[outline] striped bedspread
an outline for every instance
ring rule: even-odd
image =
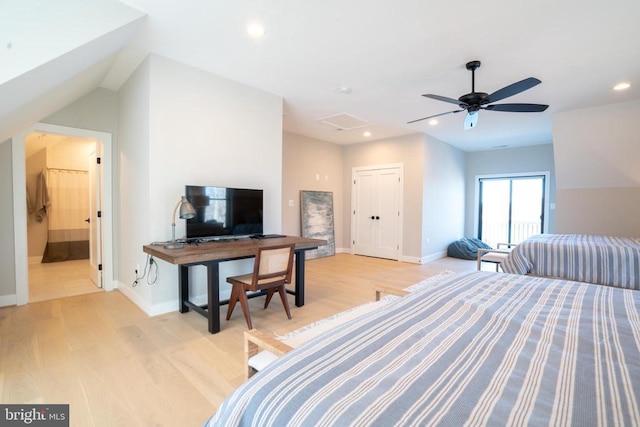
[[[543,425],[640,425],[640,291],[558,280],[500,273],[475,272],[444,277],[430,286],[387,304],[381,309],[356,318],[302,345],[253,377],[225,400],[215,415],[207,422],[207,426],[292,426]]]
[[[640,239],[589,235],[544,234],[531,237],[514,247],[509,256],[501,265],[504,272],[516,274],[530,274],[538,276],[551,277],[626,288],[631,289],[640,289]]]

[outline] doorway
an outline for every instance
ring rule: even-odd
[[[14,180],[13,203],[14,208],[16,277],[16,303],[20,306],[29,302],[29,261],[33,262],[29,255],[28,248],[28,220],[30,214],[24,201],[27,199],[26,144],[29,135],[42,133],[87,139],[97,142],[96,146],[103,152],[91,154],[100,156],[99,175],[99,182],[95,187],[95,193],[88,198],[97,197],[101,202],[100,210],[91,212],[87,219],[94,222],[94,216],[100,217],[99,221],[95,223],[101,231],[99,235],[101,242],[97,245],[100,249],[101,263],[95,264],[99,272],[95,278],[105,291],[114,290],[113,273],[113,256],[112,235],[113,225],[111,183],[111,162],[112,140],[111,134],[83,129],[39,123],[12,138],[12,163]],[[86,260],[87,277],[86,281],[91,281],[91,260]],[[98,285],[92,284],[96,290]]]
[[[101,225],[90,214],[100,210],[100,200],[94,196],[100,194],[100,174],[97,162],[102,143],[96,139],[43,132],[32,132],[25,139],[25,162],[28,215],[27,224],[27,233],[29,264],[29,302],[96,292],[103,287],[99,269],[101,252],[100,233],[95,230]]]
[[[478,238],[493,247],[497,247],[498,243],[505,243],[516,244],[531,236],[547,232],[548,202],[548,187],[549,175],[547,171],[542,173],[522,174],[503,176],[491,176],[477,177],[477,234]]]

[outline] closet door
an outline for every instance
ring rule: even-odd
[[[353,218],[352,223],[352,246],[354,254],[385,258],[397,260],[399,256],[400,202],[402,187],[400,167],[389,167],[391,168],[370,169],[354,171],[352,209]]]

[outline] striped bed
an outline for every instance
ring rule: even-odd
[[[447,276],[367,314],[358,317],[298,347],[253,377],[227,398],[206,426],[322,426],[373,425],[382,426],[453,425],[640,425],[640,291],[536,277],[484,272]]]
[[[640,239],[632,238],[585,235],[544,234],[531,237],[515,246],[507,258],[500,264],[504,272],[516,274],[529,274],[537,276],[550,277],[634,289],[640,289]]]

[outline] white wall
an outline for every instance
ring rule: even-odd
[[[422,253],[425,260],[432,260],[445,255],[450,243],[460,237],[464,230],[465,206],[465,161],[464,152],[432,137],[426,136],[425,144],[423,208]]]
[[[558,233],[580,233],[631,236],[640,236],[640,168],[637,163],[640,158],[640,139],[638,131],[638,119],[640,115],[640,100],[557,113],[553,119],[554,150],[557,174],[557,210],[556,229]]]
[[[158,56],[150,56],[120,91],[120,109],[123,236],[128,236],[121,243],[121,288],[150,314],[176,310],[178,306],[178,267],[158,260],[159,274],[156,284],[150,286],[143,282],[133,289],[132,284],[136,264],[144,265],[146,258],[141,246],[156,241],[165,241],[171,238],[171,214],[175,204],[184,191],[184,185],[213,185],[264,189],[264,224],[266,233],[281,232],[282,168],[282,98]],[[206,295],[204,276],[195,275],[192,289],[194,296]],[[221,268],[221,279],[243,267],[224,264]],[[184,221],[177,220],[176,236],[184,236]]]
[[[150,238],[150,216],[152,211],[159,210],[159,206],[151,206],[149,189],[150,153],[149,123],[150,107],[150,63],[148,57],[136,70],[118,92],[118,106],[119,140],[117,157],[119,165],[119,186],[118,190],[120,203],[117,217],[121,218],[119,232],[122,237],[116,247],[116,254],[120,268],[116,277],[120,289],[138,305],[150,310],[152,306],[152,289],[143,282],[133,290],[132,285],[136,277],[135,272],[136,263],[143,269],[146,262],[145,256],[141,252],[142,246],[154,240],[162,240],[166,237]],[[167,215],[171,214],[167,208]]]

